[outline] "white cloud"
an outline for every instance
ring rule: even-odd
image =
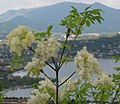
[[[71,2],[80,2],[90,4],[95,2],[99,2],[105,5],[115,8],[119,8],[120,10],[120,0],[0,0],[0,13],[4,12],[11,9],[15,9],[26,8],[31,8],[35,7],[48,5],[53,4],[60,2],[68,1]]]

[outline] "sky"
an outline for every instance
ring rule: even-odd
[[[0,14],[9,10],[15,10],[23,8],[31,8],[43,6],[49,5],[61,2],[69,1],[70,2],[77,2],[82,3],[91,4],[95,2],[98,2],[113,8],[120,9],[120,0],[0,0]]]

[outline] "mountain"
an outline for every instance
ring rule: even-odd
[[[11,31],[15,26],[20,25],[27,25],[31,28],[35,30],[45,30],[48,25],[52,24],[54,25],[53,30],[55,32],[64,32],[64,28],[59,25],[61,20],[62,19],[68,14],[71,9],[70,6],[74,6],[80,11],[82,11],[88,6],[90,5],[86,4],[70,2],[62,2],[64,3],[60,3],[48,6],[42,7],[32,8],[28,9],[12,10],[6,12],[2,14],[0,14],[0,31]],[[86,32],[107,32],[116,31],[120,31],[120,26],[119,22],[120,16],[120,9],[115,9],[111,8],[99,3],[94,3],[93,5],[92,3],[92,8],[99,8],[104,10],[105,12],[105,14],[102,14],[104,19],[106,21],[101,24],[92,25],[90,28],[86,28],[85,31]]]

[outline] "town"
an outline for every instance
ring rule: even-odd
[[[118,33],[120,32],[108,35],[101,36],[97,35],[93,35],[89,36],[91,35],[85,36],[85,35],[78,37],[71,52],[71,57],[75,56],[77,51],[81,49],[85,46],[86,46],[88,51],[92,53],[93,53],[96,58],[112,58],[114,56],[120,56],[120,33]],[[2,41],[1,39],[0,50],[0,70],[10,70],[10,62],[12,59],[12,55],[9,50],[9,48],[6,44],[7,40],[3,39]],[[27,51],[27,55],[29,55],[26,57],[31,57],[32,53],[29,52],[31,51]],[[68,44],[71,45],[72,43],[72,38],[75,38],[73,37],[69,39]],[[58,39],[62,42],[63,38],[62,36]],[[28,61],[31,58],[27,58]],[[24,63],[22,65],[24,68]],[[58,35],[57,36],[58,38]]]
[[[117,34],[106,36],[93,35],[91,36],[82,36],[78,37],[74,44],[74,48],[73,46],[71,53],[71,57],[73,57],[75,56],[77,51],[81,49],[85,46],[86,46],[88,51],[91,53],[93,53],[95,57],[99,59],[100,58],[112,58],[114,56],[120,56],[120,33],[115,33]],[[3,89],[7,89],[12,88],[14,91],[14,87],[26,86],[32,86],[33,83],[38,83],[40,79],[41,80],[43,79],[41,78],[33,78],[26,76],[25,75],[22,79],[20,76],[13,76],[12,72],[10,71],[11,67],[11,63],[12,57],[13,54],[9,51],[9,47],[6,44],[7,40],[3,39],[1,42],[0,47],[0,80],[4,86],[3,85]],[[27,100],[27,98],[17,98],[17,100],[14,99],[16,98],[5,98],[4,104],[17,104],[22,102],[22,104],[26,104]],[[30,58],[32,55],[33,54],[29,52],[31,51],[26,51],[27,56],[28,55],[26,59],[28,60],[26,62],[30,60]],[[73,43],[72,39],[75,37],[71,37],[68,42],[67,44],[71,45]],[[21,68],[15,67],[14,71],[16,71],[21,70]],[[22,68],[22,70],[25,64],[26,63],[21,63]],[[65,39],[63,38],[64,39],[59,39],[60,43],[61,42]],[[9,103],[12,102],[14,103]]]

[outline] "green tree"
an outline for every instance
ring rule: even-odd
[[[66,34],[65,42],[61,43],[59,43],[52,33],[51,30],[53,26],[52,25],[48,26],[46,31],[44,32],[40,32],[34,33],[25,26],[19,26],[16,28],[10,33],[9,33],[7,37],[8,41],[8,46],[10,46],[11,53],[12,51],[14,55],[13,61],[12,59],[11,64],[12,68],[14,68],[14,65],[20,66],[19,62],[23,60],[21,57],[25,49],[28,49],[33,52],[34,55],[31,62],[28,62],[28,63],[25,68],[26,69],[28,70],[28,75],[38,76],[42,73],[43,74],[48,78],[43,81],[40,81],[40,86],[35,90],[33,92],[34,97],[29,100],[28,103],[38,104],[39,103],[46,104],[50,101],[52,101],[56,104],[66,104],[71,101],[71,96],[74,96],[75,100],[75,102],[81,104],[84,102],[86,102],[86,98],[88,91],[89,88],[92,88],[92,85],[88,83],[90,83],[90,79],[94,73],[100,74],[102,73],[99,69],[97,62],[93,55],[88,52],[86,48],[83,48],[83,50],[79,51],[74,59],[74,61],[77,65],[77,70],[75,71],[69,76],[60,83],[59,74],[60,70],[64,63],[70,61],[71,59],[70,55],[72,50],[74,46],[74,43],[77,38],[82,32],[86,26],[89,27],[93,24],[97,23],[95,22],[101,23],[102,20],[104,20],[101,15],[102,10],[100,9],[91,9],[91,6],[87,7],[83,12],[79,12],[74,6],[71,6],[71,10],[67,16],[62,20],[61,21],[60,25],[66,27],[66,29],[65,36]],[[45,73],[44,68],[45,65],[49,66],[53,71],[55,74],[55,82]],[[71,78],[77,71],[78,77],[79,75],[80,80],[76,80],[78,79],[72,81]],[[68,44],[68,40],[71,35],[75,35],[74,36],[72,44]],[[61,91],[60,87],[64,84],[64,88]],[[35,47],[31,45],[33,42],[36,43]],[[53,66],[49,63],[49,62],[53,62]],[[78,89],[78,85],[81,85],[80,89]],[[60,51],[59,53],[60,53],[58,56],[57,52]]]
[[[1,81],[0,84],[0,104],[4,103],[3,102],[3,95],[2,90],[3,92],[3,85]]]

